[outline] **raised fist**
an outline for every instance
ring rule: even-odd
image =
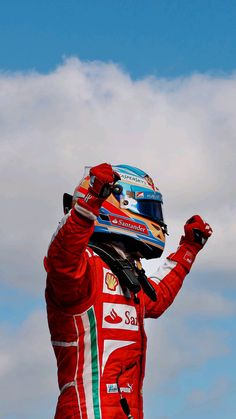
[[[104,163],[90,169],[90,182],[89,191],[97,197],[99,198],[106,199],[111,193],[113,189],[115,184],[120,178],[119,174],[113,170],[111,165],[106,163]]]
[[[103,203],[109,196],[115,188],[115,184],[120,178],[119,174],[113,170],[111,164],[104,163],[90,169],[89,176],[90,174],[90,180],[88,190],[84,197],[78,199],[75,205],[75,209],[78,213],[86,218],[93,220],[99,215],[99,211]]]
[[[199,215],[194,215],[185,223],[184,229],[185,235],[181,237],[181,239],[177,251],[168,256],[168,259],[178,262],[189,271],[194,261],[197,254],[203,247],[208,239],[212,234],[213,231],[210,225],[203,220]]]
[[[208,239],[212,234],[213,231],[210,225],[203,220],[199,215],[194,215],[187,221],[184,227],[185,235],[181,237],[180,244],[182,244],[185,242],[190,243],[194,243],[199,249],[200,250],[205,244]]]

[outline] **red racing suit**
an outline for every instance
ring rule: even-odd
[[[167,259],[156,275],[149,279],[157,292],[157,302],[152,302],[143,291],[138,292],[139,304],[129,292],[123,292],[117,278],[103,260],[87,246],[93,231],[93,222],[80,216],[73,208],[62,220],[52,239],[45,262],[47,277],[46,296],[48,320],[52,343],[57,361],[60,394],[54,419],[126,419],[119,401],[121,396],[126,396],[133,419],[143,419],[142,387],[145,369],[146,339],[144,328],[144,318],[157,318],[170,306],[182,285],[187,269],[179,263]]]

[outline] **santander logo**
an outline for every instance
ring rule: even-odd
[[[132,221],[133,220],[128,220],[118,217],[111,216],[109,217],[111,222],[114,226],[123,228],[138,232],[143,234],[147,235],[149,234],[146,226],[140,223]]]
[[[105,321],[109,323],[116,324],[120,323],[122,322],[122,318],[118,315],[114,309],[114,307],[110,312],[110,314],[105,317]]]
[[[113,218],[112,221],[113,224],[118,224],[118,220],[115,218]]]
[[[109,303],[103,302],[103,328],[109,329],[118,329],[138,331],[139,327],[139,323],[135,306],[123,304],[113,303]]]

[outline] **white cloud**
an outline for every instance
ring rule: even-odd
[[[227,298],[220,294],[219,291],[202,289],[199,287],[191,287],[191,288],[184,283],[182,291],[178,296],[174,304],[174,308],[175,316],[182,318],[187,318],[187,316],[196,317],[200,319],[204,318],[213,319],[221,319],[232,316],[236,315],[236,302],[232,299]]]
[[[236,111],[235,106],[236,76],[221,78],[197,75],[175,80],[159,80],[152,78],[134,81],[118,67],[112,64],[95,63],[84,63],[75,58],[67,61],[55,71],[47,75],[35,73],[0,74],[0,122],[1,142],[0,149],[1,221],[1,281],[39,293],[43,293],[45,275],[42,266],[42,259],[53,231],[62,214],[62,195],[64,191],[72,192],[83,173],[83,167],[106,161],[117,164],[124,163],[138,166],[149,172],[158,183],[164,196],[164,210],[171,234],[167,245],[166,254],[177,246],[185,220],[195,213],[201,213],[213,226],[214,235],[199,256],[194,272],[221,272],[230,278],[228,285],[235,288],[235,281],[233,277],[236,245],[235,194]],[[204,316],[211,318],[235,315],[235,306],[217,293],[209,293],[213,281],[213,273],[205,279],[206,289],[195,292],[187,287],[182,299],[182,306],[174,306],[180,320],[168,322],[163,318],[158,321],[158,337],[154,332],[154,324],[150,327],[149,377],[153,365],[157,365],[158,377],[169,379],[177,374],[183,368],[202,365],[212,358],[224,356],[229,349],[224,342],[224,333],[205,329],[194,333],[185,322],[188,313],[197,314],[199,298]],[[0,346],[0,365],[1,389],[4,405],[1,411],[4,419],[9,411],[14,413],[20,405],[24,419],[28,418],[27,407],[33,408],[41,399],[50,404],[56,393],[55,363],[52,352],[48,347],[48,334],[46,330],[46,321],[42,313],[33,313],[19,331],[3,331]],[[159,378],[154,377],[151,386],[160,385]],[[152,261],[147,264],[151,268],[160,261]],[[13,391],[14,397],[10,400],[9,395]],[[198,351],[200,341],[204,344]]]
[[[53,351],[50,345],[49,333],[47,329],[46,317],[45,312],[39,311],[35,311],[29,316],[19,328],[10,327],[1,330],[0,353],[0,376],[1,400],[0,419],[6,419],[16,417],[20,419],[31,419],[34,411],[34,419],[42,419],[45,412],[45,418],[48,416],[50,409],[52,417],[57,394],[56,375],[56,369]]]
[[[134,81],[118,67],[112,64],[95,63],[84,63],[74,58],[67,61],[54,72],[45,76],[37,73],[15,74],[0,74],[1,144],[1,208],[3,224],[1,228],[2,244],[1,255],[2,277],[5,281],[37,290],[43,275],[41,260],[50,236],[62,214],[61,197],[65,190],[71,192],[82,175],[84,165],[107,161],[115,163],[123,162],[139,166],[150,172],[160,185],[164,195],[165,211],[172,235],[168,245],[177,245],[184,221],[195,212],[200,213],[213,224],[214,233],[201,265],[224,270],[233,270],[236,244],[235,201],[234,195],[235,173],[234,166],[236,146],[235,136],[236,128],[236,113],[234,102],[236,87],[236,77],[219,78],[197,75],[172,81],[147,78],[140,81]]]

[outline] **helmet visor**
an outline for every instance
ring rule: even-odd
[[[137,211],[139,214],[144,216],[154,221],[159,221],[164,222],[163,217],[162,209],[162,205],[161,202],[154,200],[138,200],[137,203]]]

